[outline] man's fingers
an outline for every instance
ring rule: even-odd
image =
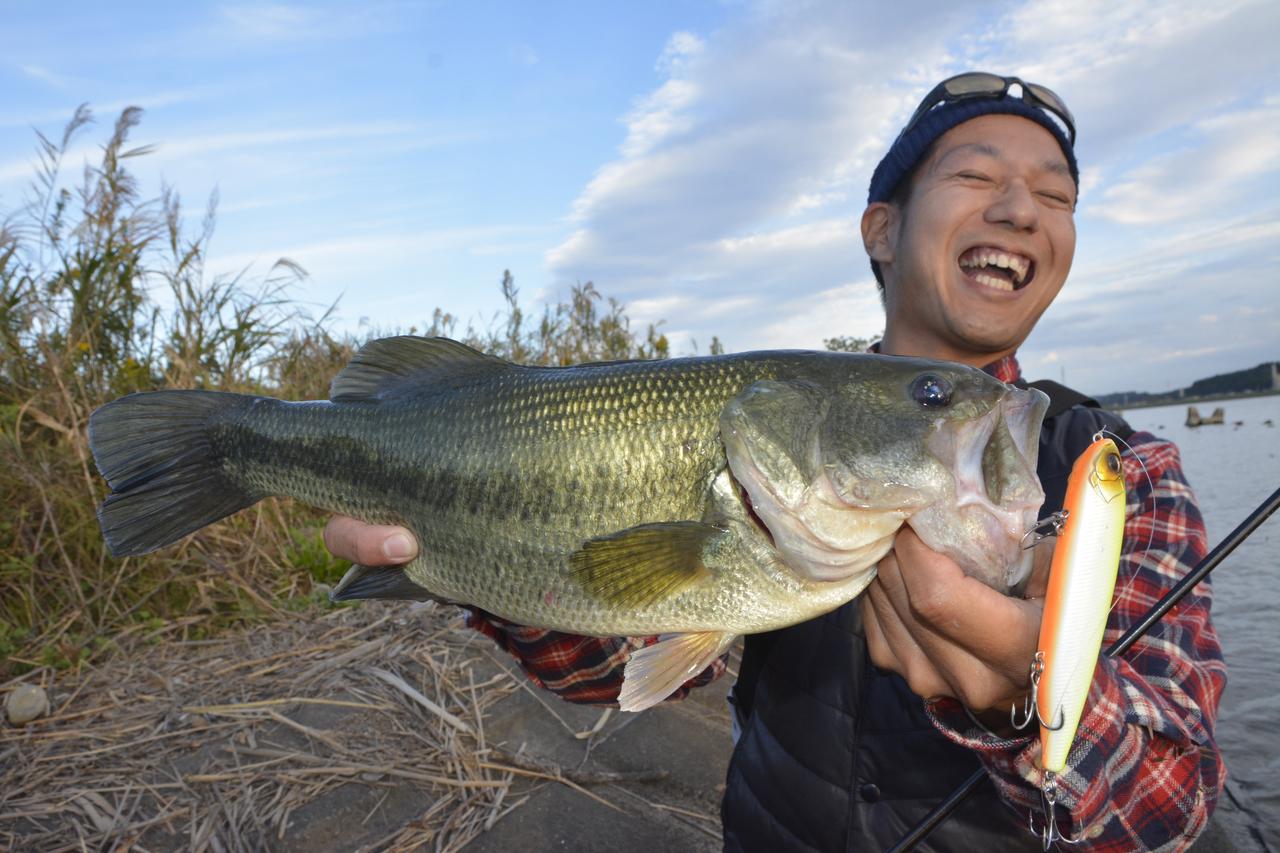
[[[1027,599],[1042,599],[1046,594],[1051,565],[1056,547],[1056,539],[1049,539],[1042,542],[1035,547],[1032,573],[1024,594]]]
[[[952,694],[951,689],[900,618],[893,604],[877,578],[864,593],[864,626],[873,663],[881,668],[896,672],[906,680],[910,688],[918,695],[928,697]]]
[[[894,541],[899,565],[905,567],[899,573],[904,595],[897,605],[908,604],[917,620],[937,635],[1014,677],[1023,673],[1028,665],[1038,635],[1041,609],[1038,604],[1005,596],[973,578],[964,575],[954,561],[929,549],[914,532],[904,528]]]
[[[417,556],[418,545],[411,532],[404,528],[390,525],[370,525],[349,517],[335,516],[326,525],[323,535],[325,545],[335,556],[366,565],[393,565],[407,562]]]
[[[953,687],[951,694],[972,708],[987,708],[1024,689],[1030,661],[1034,653],[1040,618],[1040,603],[1010,598],[965,575],[953,560],[928,548],[913,531],[905,529],[895,538],[894,561],[882,560],[877,583],[882,582],[888,600],[942,680]]]

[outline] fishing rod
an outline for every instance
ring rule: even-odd
[[[1278,488],[1212,550],[1198,565],[1173,587],[1134,625],[1105,651],[1106,657],[1115,657],[1125,652],[1191,590],[1211,572],[1270,516],[1280,507],[1280,488]],[[976,771],[895,845],[887,853],[906,853],[928,837],[977,787],[987,774],[981,767]]]

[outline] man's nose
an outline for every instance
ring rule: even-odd
[[[1039,222],[1039,209],[1027,184],[1019,178],[1009,182],[992,202],[986,213],[986,221],[994,223],[1006,223],[1019,230],[1037,230]]]

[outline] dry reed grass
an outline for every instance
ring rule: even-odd
[[[77,183],[63,173],[71,141],[89,128],[93,116],[82,106],[59,139],[38,135],[38,163],[26,205],[0,216],[0,490],[7,511],[0,521],[0,678],[41,668],[72,669],[98,664],[135,634],[150,634],[155,639],[199,639],[303,605],[312,581],[333,582],[347,566],[331,558],[318,543],[322,514],[286,501],[269,501],[156,554],[115,560],[106,553],[94,513],[106,490],[94,468],[84,432],[93,409],[125,393],[168,387],[242,391],[292,399],[324,398],[330,381],[361,341],[331,332],[332,309],[315,319],[290,299],[291,287],[306,273],[283,257],[263,277],[207,275],[204,261],[214,222],[216,195],[196,228],[187,227],[178,195],[166,187],[158,198],[144,198],[128,165],[151,149],[128,145],[142,111],[129,107],[116,120],[98,162],[85,168]],[[634,333],[621,304],[602,298],[589,281],[531,323],[521,305],[513,277],[506,271],[500,285],[506,308],[486,323],[459,329],[458,319],[437,307],[421,333],[449,335],[513,360],[544,364],[666,356],[668,343],[651,325],[643,337]]]
[[[7,782],[0,793],[0,848],[62,852],[89,849],[233,851],[307,846],[406,851],[459,849],[525,800],[518,780],[553,781],[615,809],[619,808],[583,785],[660,778],[661,774],[575,773],[499,748],[485,740],[485,713],[519,686],[519,676],[493,664],[451,608],[370,604],[321,613],[316,611],[223,639],[166,643],[57,681],[52,714],[20,729],[0,729],[0,766]],[[379,825],[378,810],[389,796],[396,800],[388,825]]]

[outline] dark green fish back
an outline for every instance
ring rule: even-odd
[[[232,477],[248,492],[288,495],[314,505],[371,520],[408,525],[420,537],[427,559],[415,568],[414,579],[438,595],[468,600],[517,599],[533,594],[552,599],[578,594],[560,570],[569,554],[587,539],[646,523],[702,519],[708,510],[708,482],[726,464],[717,426],[722,405],[769,367],[763,361],[621,363],[602,367],[545,369],[506,365],[463,380],[400,390],[375,402],[291,403],[263,400],[241,421],[217,426],[215,443]],[[549,581],[539,568],[562,576]]]

